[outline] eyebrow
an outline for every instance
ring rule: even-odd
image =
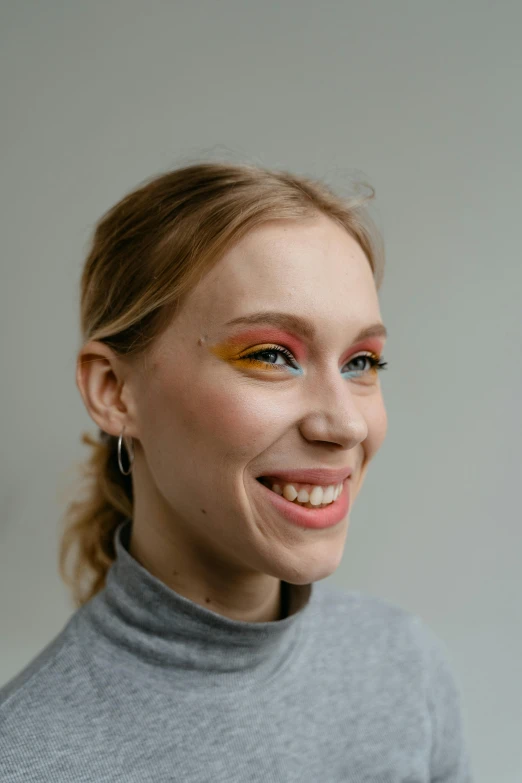
[[[300,316],[282,312],[268,311],[261,311],[245,316],[241,316],[225,323],[228,326],[239,324],[271,324],[287,331],[297,332],[304,336],[310,342],[316,338],[316,330],[312,323],[306,319]],[[386,339],[388,335],[386,327],[382,323],[378,322],[369,326],[362,328],[356,336],[354,342],[358,342],[369,337],[382,337]]]

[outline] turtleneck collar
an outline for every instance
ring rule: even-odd
[[[290,614],[282,620],[256,623],[237,621],[218,614],[180,595],[145,569],[128,551],[132,520],[128,518],[117,527],[114,537],[116,557],[108,572],[105,587],[82,607],[84,616],[91,621],[111,649],[110,660],[114,662],[114,646],[125,656],[165,674],[165,670],[190,671],[190,683],[193,688],[198,675],[203,675],[207,685],[209,675],[219,675],[219,682],[225,685],[230,678],[265,681],[287,664],[298,654],[306,639],[311,617],[314,583],[301,586],[288,584],[290,600]]]

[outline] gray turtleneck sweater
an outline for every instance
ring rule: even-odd
[[[116,556],[103,590],[74,613],[62,630],[21,672],[0,689],[0,783],[460,783],[473,783],[461,712],[459,687],[452,672],[447,647],[422,619],[385,600],[356,591],[345,591],[319,581],[306,586],[291,586],[290,615],[278,622],[250,623],[228,619],[177,594],[140,565],[128,552],[130,520],[124,521],[115,533]]]

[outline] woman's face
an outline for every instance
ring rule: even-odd
[[[381,321],[378,298],[369,262],[357,242],[332,220],[322,216],[310,221],[274,221],[252,231],[232,248],[195,288],[174,322],[149,351],[145,365],[129,374],[124,396],[127,406],[125,436],[134,435],[135,525],[152,526],[183,560],[179,565],[194,572],[211,567],[229,574],[264,573],[301,585],[332,575],[342,558],[349,514],[338,525],[322,530],[303,529],[285,520],[266,498],[255,478],[277,469],[351,467],[350,507],[360,489],[369,463],[383,442],[388,424],[378,375],[365,358],[353,359],[365,351],[381,357],[384,337],[356,340],[360,330]],[[230,322],[264,310],[300,317],[316,332],[312,339],[296,329],[283,329],[270,321],[253,325]],[[255,363],[238,359],[247,352],[266,350]],[[291,358],[274,350],[274,346],[290,351]]]

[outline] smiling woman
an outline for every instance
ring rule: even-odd
[[[380,381],[386,332],[377,299],[384,268],[383,242],[365,207],[375,193],[344,200],[320,181],[254,166],[196,163],[153,179],[123,198],[99,221],[81,278],[81,343],[75,372],[79,393],[101,436],[82,435],[92,452],[84,468],[85,492],[72,500],[65,514],[59,566],[77,610],[60,634],[0,694],[0,773],[1,781],[136,781],[179,780],[278,781],[307,783],[366,780],[467,783],[471,780],[456,685],[445,647],[420,618],[384,600],[324,584],[341,562],[352,508],[370,464],[386,436],[387,420]]]

